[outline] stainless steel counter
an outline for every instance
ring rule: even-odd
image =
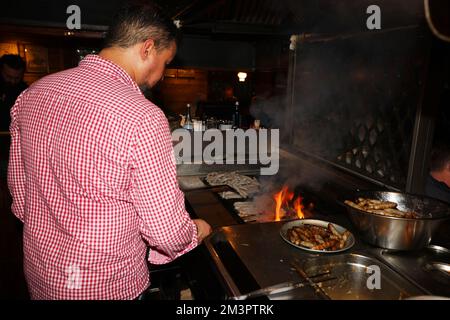
[[[438,256],[428,249],[423,252],[393,254],[368,245],[362,242],[357,238],[355,246],[348,251],[338,254],[311,254],[295,247],[284,241],[279,234],[279,230],[285,222],[271,222],[273,223],[250,224],[222,227],[204,242],[228,292],[229,297],[236,297],[255,289],[243,286],[248,279],[243,279],[245,275],[253,280],[261,288],[289,281],[298,282],[302,280],[298,273],[292,266],[293,262],[301,266],[308,276],[313,276],[324,271],[330,271],[337,279],[321,286],[330,299],[401,299],[413,296],[424,295],[440,295],[450,296],[450,278],[446,275],[433,276],[423,267]],[[287,292],[270,296],[271,299],[321,299],[310,285]],[[368,279],[371,274],[367,272],[368,267],[373,265],[379,266],[381,273],[381,289],[370,290],[367,286]],[[352,230],[345,217],[336,215],[314,217],[337,223]],[[440,252],[438,261],[450,263],[450,255]]]
[[[281,151],[283,165],[296,169],[287,171],[300,185],[307,184],[312,181],[322,181],[310,189],[317,195],[321,195],[314,201],[316,208],[313,218],[336,223],[352,231],[356,238],[356,243],[352,249],[340,254],[312,254],[287,244],[278,233],[284,222],[240,224],[212,190],[208,189],[202,179],[209,172],[221,170],[216,166],[185,167],[184,173],[179,171],[179,183],[186,195],[187,202],[196,216],[210,222],[215,230],[214,234],[205,240],[208,258],[213,260],[214,270],[218,272],[218,276],[228,297],[235,297],[260,288],[291,281],[296,282],[304,280],[292,266],[292,261],[301,266],[310,277],[332,267],[336,281],[327,283],[324,289],[330,299],[401,299],[418,295],[437,295],[450,297],[450,276],[446,268],[450,263],[450,256],[449,252],[430,249],[413,252],[395,253],[371,246],[361,241],[344,212],[343,208],[336,208],[336,199],[348,190],[378,188],[366,181],[360,180],[332,168],[313,163]],[[269,296],[272,299],[320,299],[315,289],[307,286],[283,293]],[[381,289],[369,290],[366,285],[370,265],[380,266],[381,276]],[[227,171],[237,171],[244,174],[255,174],[254,168],[229,166]],[[439,232],[436,238],[441,238],[441,242],[434,243],[449,248],[448,237],[445,232]],[[279,180],[284,182],[286,175],[280,169]]]

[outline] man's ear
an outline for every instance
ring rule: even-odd
[[[144,42],[143,43],[140,48],[140,55],[143,61],[144,60],[145,60],[151,55],[152,51],[152,50],[156,50],[154,41],[153,39],[149,39]]]

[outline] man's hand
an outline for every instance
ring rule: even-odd
[[[201,219],[195,219],[192,221],[196,224],[197,230],[198,243],[200,244],[203,240],[206,237],[210,234],[212,230],[210,225],[205,221]]]

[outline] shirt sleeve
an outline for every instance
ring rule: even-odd
[[[162,112],[158,110],[142,119],[141,124],[136,133],[132,150],[132,183],[131,196],[139,218],[141,234],[150,247],[149,262],[155,264],[162,264],[167,263],[194,248],[198,243],[196,226],[185,209],[184,196],[179,187],[176,175],[176,166],[170,132],[167,120]]]
[[[21,149],[20,130],[18,124],[18,114],[23,96],[23,94],[18,97],[10,113],[11,117],[11,121],[9,129],[11,137],[9,158],[7,180],[8,178],[8,185],[12,198],[12,205],[11,209],[13,214],[23,222],[24,218],[25,190],[25,181],[26,181]]]

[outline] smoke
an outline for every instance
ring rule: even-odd
[[[330,161],[391,185],[401,185],[406,174],[416,109],[423,81],[427,42],[423,35],[423,29],[414,26],[420,24],[422,19],[415,1],[401,1],[385,10],[395,1],[378,1],[385,19],[384,25],[394,29],[371,32],[366,29],[364,5],[372,1],[361,1],[356,5],[348,1],[334,1],[331,9],[323,4],[332,1],[287,1],[302,9],[305,16],[305,31],[322,32],[322,36],[314,35],[305,42],[299,42],[296,53],[293,105],[288,105],[288,97],[257,96],[251,105],[250,112],[253,117],[261,120],[262,126],[280,129],[281,137],[289,136],[282,132],[292,130],[293,134],[292,145],[303,153]],[[280,170],[276,176],[260,176],[261,192],[253,197],[254,206],[273,218],[274,194],[285,185],[297,195],[310,192],[328,199],[337,199],[347,192],[336,187],[326,170],[322,171],[310,160],[297,159],[293,161],[282,156]],[[351,19],[360,21],[362,27],[354,28],[355,24]],[[324,30],[333,31],[334,35],[325,35]],[[293,127],[289,129],[287,120],[293,121]],[[351,13],[356,6],[359,10],[357,15]],[[332,19],[326,22],[322,21],[323,17]],[[281,145],[292,142],[286,139]]]
[[[303,208],[303,213],[307,219],[315,215],[314,207],[322,204],[315,201],[319,200],[323,200],[327,197],[320,197],[312,196],[322,192],[326,181],[325,177],[319,177],[316,172],[309,170],[300,170],[295,166],[294,162],[289,162],[286,166],[281,168],[278,174],[274,176],[260,176],[258,179],[262,188],[257,194],[253,195],[250,201],[251,205],[258,214],[248,218],[244,218],[244,221],[249,221],[266,222],[275,220],[275,210],[276,206],[275,195],[286,185],[289,192],[293,193],[294,197],[291,201],[291,205],[296,198],[300,197]],[[288,214],[283,206],[281,219],[291,219],[297,216],[295,213],[290,211]],[[328,200],[336,199],[336,197],[330,196]]]
[[[308,154],[345,166],[390,185],[401,186],[405,183],[415,117],[415,109],[419,102],[426,54],[426,42],[422,29],[413,25],[389,30],[339,33],[332,36],[315,36],[303,43],[298,44],[296,56],[292,111],[287,104],[288,99],[277,97],[259,97],[250,110],[251,114],[269,126],[280,128],[283,137],[283,130],[293,130],[293,146]],[[286,169],[288,177],[300,175],[302,180],[309,181],[311,174],[299,173],[298,168]],[[293,128],[286,128],[286,119],[293,120]],[[390,15],[402,6],[397,6],[388,11]],[[422,17],[417,16],[415,21],[418,26]],[[341,3],[335,10],[344,10]]]
[[[261,126],[268,128],[278,128],[282,130],[285,128],[284,123],[285,119],[286,105],[286,96],[275,96],[271,97],[267,94],[265,94],[254,97],[249,110],[250,114],[256,119],[259,119],[261,122]]]

